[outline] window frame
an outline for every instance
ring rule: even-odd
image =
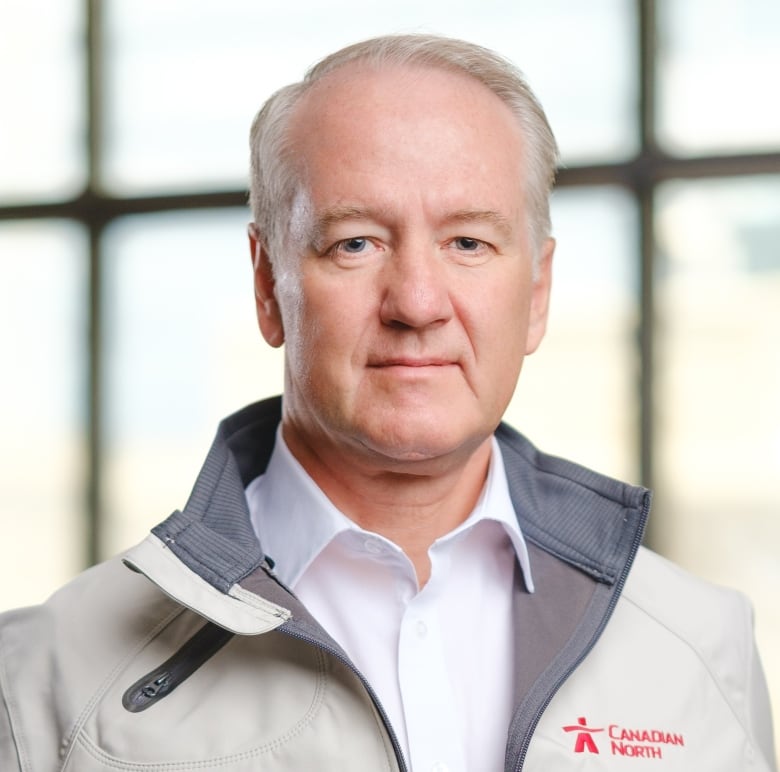
[[[101,335],[104,299],[104,271],[103,232],[109,224],[126,215],[175,211],[188,211],[246,206],[246,190],[196,190],[168,195],[123,196],[106,194],[99,184],[102,150],[102,83],[104,40],[101,0],[83,0],[86,25],[87,143],[88,174],[84,189],[68,199],[0,205],[0,221],[57,219],[78,222],[88,234],[88,323],[86,329],[85,428],[88,464],[83,496],[86,540],[83,549],[83,563],[90,566],[104,557],[103,549],[102,466],[105,404],[101,387],[105,365]],[[639,81],[639,149],[634,157],[612,163],[585,164],[559,169],[557,186],[561,187],[617,185],[627,190],[637,203],[640,215],[637,235],[639,320],[636,338],[639,367],[635,382],[638,444],[636,450],[641,483],[652,489],[654,481],[654,429],[656,410],[654,379],[656,302],[654,290],[657,261],[653,234],[656,189],[667,180],[687,180],[756,175],[780,175],[780,151],[679,158],[661,149],[655,134],[657,74],[657,29],[655,0],[637,0],[636,26],[637,74]],[[652,528],[645,539],[651,546],[655,541]]]

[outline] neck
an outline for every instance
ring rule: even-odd
[[[362,528],[381,535],[397,544],[410,559],[415,569],[419,586],[424,586],[429,579],[431,569],[428,550],[437,539],[453,530],[467,518],[476,504],[486,479],[491,453],[491,441],[488,437],[465,459],[449,464],[419,463],[419,470],[413,463],[400,470],[390,470],[329,454],[327,458],[318,455],[295,433],[284,426],[284,438],[293,455],[336,507]]]

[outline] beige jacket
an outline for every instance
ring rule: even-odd
[[[269,403],[248,409],[224,423],[189,502],[129,553],[85,572],[41,606],[0,615],[0,771],[5,772],[184,772],[250,772],[406,770],[393,733],[370,687],[302,605],[279,584],[250,529],[242,490],[268,459],[279,403]],[[638,545],[649,503],[646,493],[540,454],[507,427],[498,430],[514,501],[529,545],[537,590],[527,594],[518,575],[515,608],[518,644],[515,717],[508,731],[506,771],[543,772],[658,769],[667,772],[770,772],[774,770],[770,714],[765,685],[754,646],[749,605],[739,594],[700,582]],[[480,623],[478,610],[464,609],[463,632]]]

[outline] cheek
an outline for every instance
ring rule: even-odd
[[[527,307],[520,296],[499,291],[493,296],[490,307],[481,311],[479,320],[474,320],[474,328],[471,337],[476,363],[477,377],[485,396],[490,395],[490,402],[495,404],[503,411],[515,388],[525,354],[528,321],[527,314]]]
[[[351,349],[358,326],[355,319],[349,317],[354,306],[349,297],[338,296],[331,288],[304,276],[303,280],[295,282],[284,288],[284,298],[280,297],[284,322],[289,361],[298,374],[310,377],[321,377],[329,371],[339,367]]]
[[[525,349],[525,340],[529,317],[529,305],[527,294],[510,281],[502,285],[496,285],[480,293],[481,300],[477,306],[472,306],[472,311],[466,323],[471,329],[471,337],[476,339],[475,343],[495,356],[515,354]]]
[[[334,345],[344,334],[344,329],[349,329],[347,323],[339,325],[339,316],[350,309],[350,297],[339,297],[339,286],[333,287],[322,281],[315,275],[307,275],[305,270],[291,270],[281,274],[276,281],[276,294],[282,315],[285,333],[285,342],[288,347],[300,351],[309,351],[315,357],[325,347],[332,349]]]

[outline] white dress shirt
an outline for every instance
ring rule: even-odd
[[[533,591],[527,549],[510,500],[501,452],[494,438],[488,477],[474,510],[462,524],[430,546],[431,576],[425,587],[419,589],[413,564],[391,540],[360,528],[335,507],[290,453],[280,431],[266,473],[253,481],[245,490],[253,525],[265,552],[276,562],[276,572],[346,652],[374,688],[394,728],[412,772],[499,772],[503,770],[507,731],[511,715],[515,648],[511,611],[515,560],[520,564],[527,589]]]

